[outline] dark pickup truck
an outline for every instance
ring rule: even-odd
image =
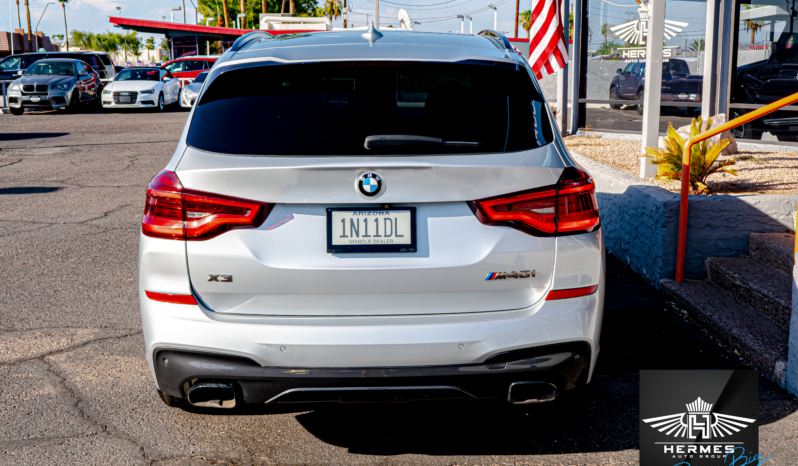
[[[663,64],[661,94],[661,101],[693,103],[701,102],[702,76],[690,75],[689,68],[686,61],[679,59],[671,59]],[[639,115],[643,113],[642,101],[645,82],[644,62],[630,63],[623,69],[618,69],[610,84],[609,100],[633,100],[638,101],[637,107]],[[624,103],[609,105],[613,109],[619,109]]]

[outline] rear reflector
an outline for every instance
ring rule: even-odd
[[[155,301],[178,304],[194,305],[198,304],[194,297],[189,294],[178,294],[162,293],[149,291],[145,291],[146,296],[150,299]]]
[[[552,290],[547,294],[546,300],[555,300],[573,298],[585,296],[595,293],[597,289],[597,285],[594,286],[579,288],[560,290]]]
[[[477,218],[484,224],[505,225],[520,229],[534,235],[547,236],[588,232],[596,228],[600,222],[599,212],[595,195],[595,186],[589,174],[581,168],[572,166],[564,169],[558,182],[554,185],[525,192],[506,195],[494,198],[475,201]]]
[[[251,201],[184,189],[176,174],[170,171],[162,171],[152,179],[148,186],[146,204],[142,224],[143,235],[160,238],[184,240],[203,240],[211,238],[231,229],[254,228],[262,224],[268,214],[270,205]]]

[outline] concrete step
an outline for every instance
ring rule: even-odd
[[[737,257],[710,257],[705,260],[705,266],[709,280],[724,288],[741,303],[754,309],[778,325],[782,330],[789,331],[791,312],[791,287],[792,279],[790,275],[768,264],[763,263],[751,258]]]
[[[770,265],[788,274],[792,274],[794,261],[795,237],[794,233],[753,233],[749,235],[749,247],[751,257],[762,263]]]
[[[667,279],[660,281],[660,290],[676,303],[684,308],[699,322],[726,344],[738,352],[765,375],[784,388],[784,375],[786,367],[788,347],[788,334],[773,322],[750,307],[737,301],[727,290],[712,282],[701,280],[686,280],[682,283]]]

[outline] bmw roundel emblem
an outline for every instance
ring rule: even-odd
[[[360,176],[357,186],[360,191],[363,195],[371,197],[377,195],[381,191],[383,182],[380,176],[372,172],[368,172]]]

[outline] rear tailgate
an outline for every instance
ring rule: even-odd
[[[192,285],[200,298],[214,311],[241,314],[297,316],[323,315],[340,316],[430,314],[493,311],[526,308],[542,298],[551,280],[556,242],[554,237],[536,237],[508,227],[485,226],[475,217],[467,201],[556,184],[562,170],[561,160],[552,144],[541,148],[514,153],[458,156],[392,157],[233,157],[188,149],[175,171],[185,188],[274,204],[267,220],[257,229],[234,230],[205,241],[187,241],[187,256]],[[415,207],[417,251],[400,253],[327,253],[327,208],[379,206],[399,210],[405,207]],[[375,172],[384,180],[384,194],[375,201],[365,199],[356,192],[355,183],[363,172]],[[493,272],[519,278],[485,280]],[[214,275],[231,275],[230,281],[219,281]]]

